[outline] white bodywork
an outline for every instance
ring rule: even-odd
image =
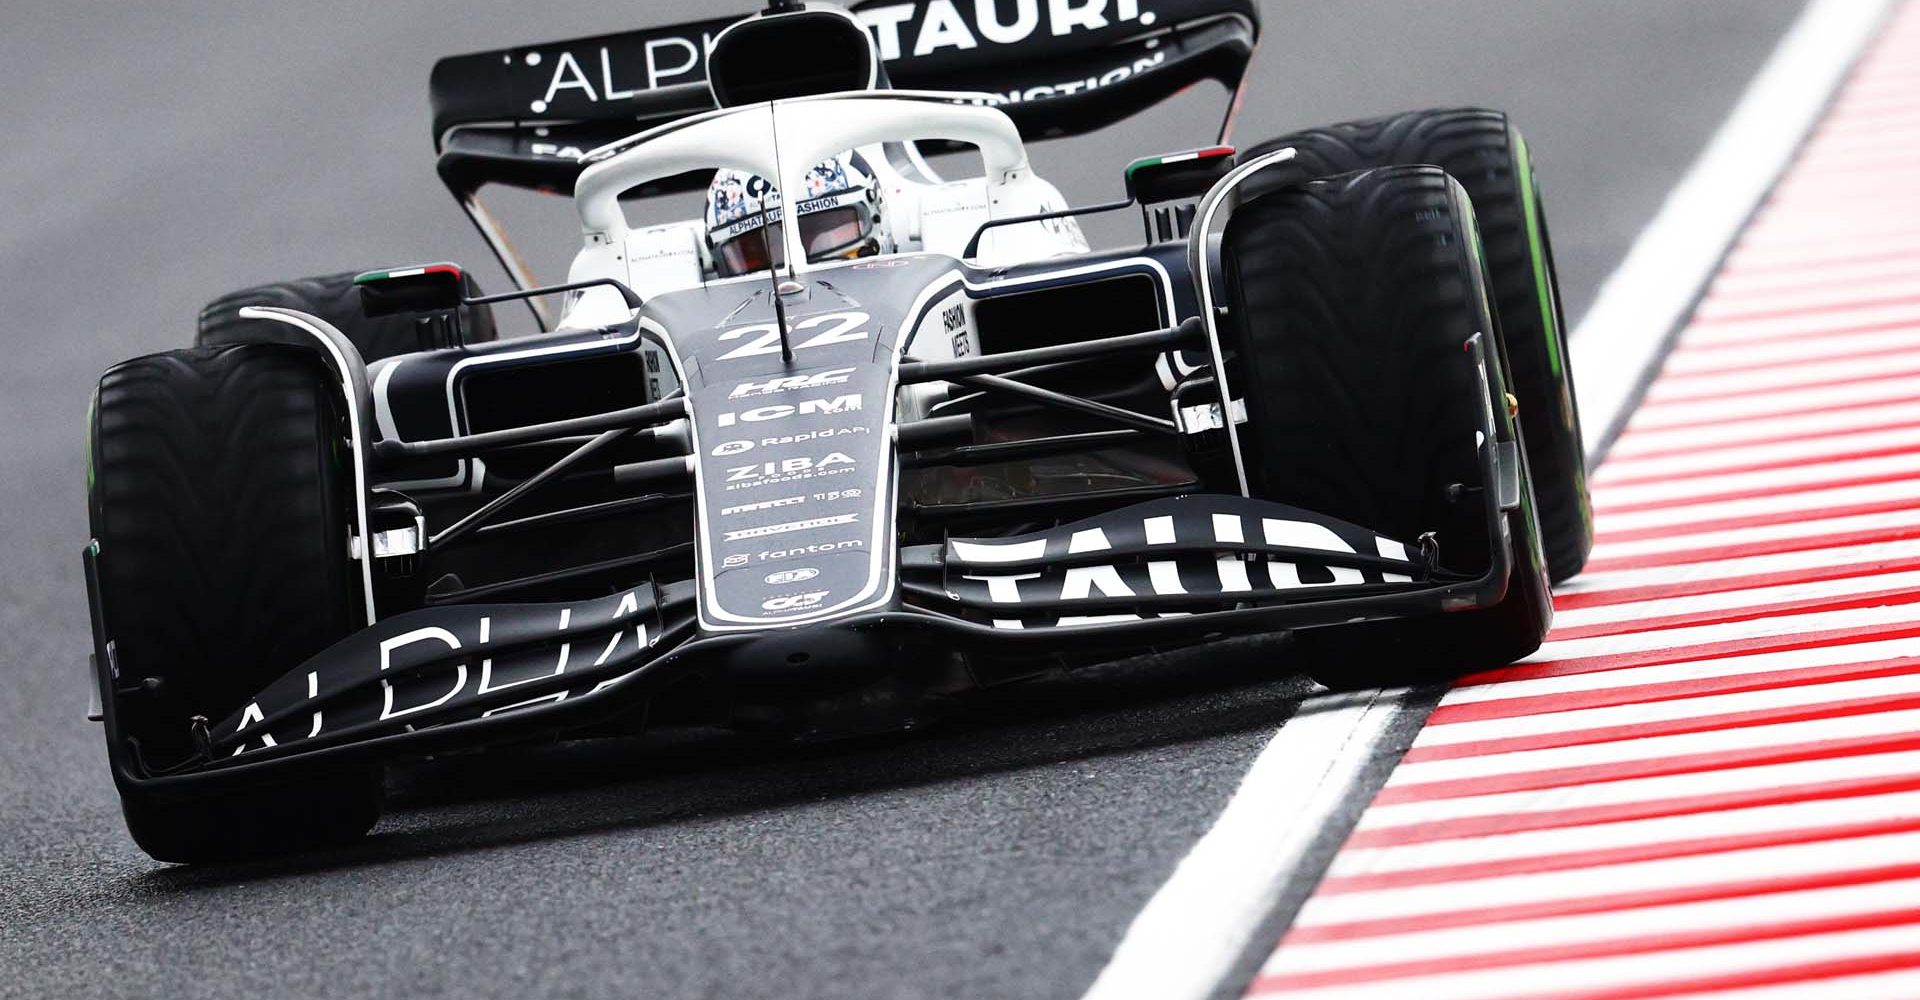
[[[850,149],[860,149],[885,189],[885,219],[901,253],[932,252],[959,258],[978,227],[987,221],[1067,208],[1059,190],[1033,173],[1014,123],[1005,113],[991,107],[957,104],[954,93],[854,92],[723,109],[655,128],[590,152],[574,191],[584,242],[568,273],[569,283],[612,277],[645,296],[704,283],[708,271],[704,229],[699,219],[634,228],[619,201],[620,194],[643,184],[692,171],[731,168],[771,178],[783,190],[802,190],[801,177],[814,164]],[[1085,252],[1089,246],[1071,218],[996,228],[985,233],[971,264],[994,266]],[[942,182],[911,152],[916,141],[955,141],[978,148],[986,167],[985,177]],[[611,289],[593,289],[571,299],[559,328],[588,328],[625,321],[631,313]],[[788,273],[803,273],[835,265],[807,263],[796,227],[782,227]],[[907,149],[913,177],[895,167],[885,152],[887,146]],[[728,282],[767,281],[765,274],[713,281]]]

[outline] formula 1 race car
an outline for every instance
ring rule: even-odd
[[[376,821],[388,761],[533,739],[717,726],[803,737],[906,727],[973,692],[1079,666],[1236,635],[1290,633],[1297,666],[1336,689],[1409,683],[1507,663],[1536,649],[1550,621],[1548,583],[1578,571],[1591,541],[1582,455],[1547,232],[1525,143],[1501,113],[1469,109],[1421,112],[1132,161],[1125,202],[1074,208],[1030,167],[1024,140],[1086,134],[1209,79],[1240,95],[1259,26],[1252,0],[1140,0],[962,5],[777,3],[752,17],[447,58],[431,74],[440,172],[521,288],[487,296],[454,264],[377,269],[247,289],[206,307],[195,346],[123,362],[102,375],[90,410],[88,583],[98,708],[130,832],[154,858],[193,862],[292,849],[360,835]],[[582,239],[564,283],[537,285],[478,198],[489,184],[572,193]],[[1141,211],[1147,238],[1121,249],[1089,250],[1078,217],[1125,207]],[[643,198],[706,188],[699,220],[632,219]],[[531,305],[543,332],[502,339],[492,309],[508,300]],[[944,179],[929,156],[976,151],[984,175]]]

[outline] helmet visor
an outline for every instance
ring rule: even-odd
[[[816,262],[828,259],[859,244],[869,236],[872,230],[871,216],[859,206],[850,205],[806,214],[800,217],[800,233],[809,261]]]
[[[862,206],[850,205],[811,212],[799,217],[801,241],[809,262],[825,261],[855,249],[873,233],[872,214]],[[716,247],[715,268],[720,277],[733,277],[781,266],[784,262],[783,223],[777,221],[769,225],[751,229],[721,243]]]
[[[781,265],[784,261],[784,245],[782,223],[776,223],[747,231],[722,243],[716,248],[715,265],[717,273],[723,277],[739,276]]]

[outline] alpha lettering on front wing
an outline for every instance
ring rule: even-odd
[[[647,590],[636,590],[594,600],[561,605],[490,605],[429,608],[394,616],[349,637],[264,688],[239,711],[210,730],[216,752],[234,756],[351,731],[366,737],[494,715],[534,704],[558,702],[593,690],[642,663],[659,637],[657,610]]]

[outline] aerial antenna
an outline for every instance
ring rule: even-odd
[[[793,364],[793,355],[777,266],[771,251],[770,236],[771,224],[763,224],[760,229],[763,249],[768,266],[772,298],[783,363],[789,366]],[[778,129],[773,120],[774,109],[769,105],[769,124],[776,171],[776,181],[784,182],[784,161],[780,154],[778,139]],[[776,182],[773,189],[781,198],[781,221],[783,237],[783,252],[782,263],[786,265],[791,278],[793,261],[784,260],[784,229],[788,207],[786,194]],[[774,0],[769,7],[769,13],[781,5],[781,0]]]
[[[794,362],[778,271],[773,259],[769,234],[772,224],[764,224],[758,229],[763,246],[763,253],[768,263],[768,270],[771,287],[771,295],[779,337],[783,363],[790,365]],[[784,199],[783,197],[782,217],[784,226]]]

